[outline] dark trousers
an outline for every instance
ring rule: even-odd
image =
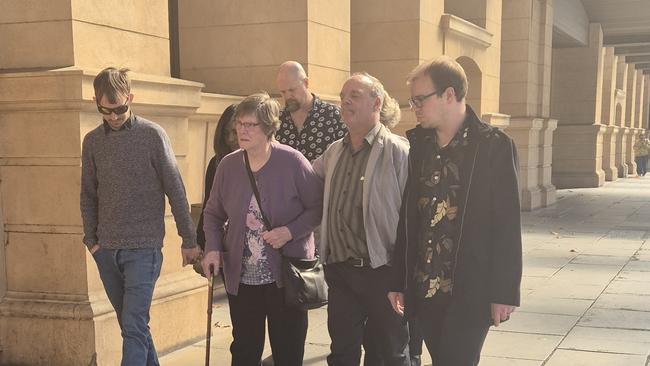
[[[371,322],[367,322],[364,332],[363,341],[363,347],[365,352],[364,357],[364,366],[383,366],[384,362],[381,356],[381,351],[379,347],[379,342],[376,338],[378,333]],[[422,349],[423,341],[422,334],[419,324],[410,320],[408,323],[409,339],[409,353],[412,361],[414,357],[420,357],[422,353]]]
[[[297,366],[302,365],[308,322],[307,312],[285,306],[283,289],[278,288],[276,283],[264,285],[250,285],[240,284],[237,296],[228,294],[231,320],[233,325],[233,341],[230,347],[233,366],[259,366],[265,342],[265,324],[268,319],[268,330],[273,357],[275,365]]]
[[[642,176],[646,175],[647,168],[648,156],[646,155],[644,156],[636,156],[635,159],[637,166],[637,175]]]
[[[374,269],[367,267],[354,267],[345,263],[337,263],[325,265],[325,276],[329,287],[328,298],[328,328],[331,340],[331,353],[327,359],[329,366],[359,366],[361,354],[361,346],[366,322],[372,324],[377,333],[375,338],[386,366],[406,366],[410,364],[408,352],[408,330],[402,318],[394,312],[387,298],[390,271],[388,267],[384,266]]]
[[[478,326],[465,324],[461,321],[455,321],[446,316],[451,297],[449,294],[438,293],[431,298],[422,300],[417,305],[417,314],[414,321],[418,323],[422,332],[423,339],[432,358],[433,366],[473,366],[478,365],[483,344],[489,328],[488,324]]]

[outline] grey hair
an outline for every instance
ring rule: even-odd
[[[370,80],[370,95],[373,97],[379,97],[383,105],[385,95],[386,95],[384,87],[382,83],[378,79],[371,75],[366,72],[356,72],[351,76],[362,76]]]
[[[380,113],[380,122],[389,129],[395,126],[400,122],[401,116],[401,112],[399,102],[394,98],[392,98],[384,89],[384,96],[382,105]]]
[[[357,72],[351,76],[361,76],[367,78],[370,82],[370,96],[380,98],[381,103],[380,116],[380,123],[389,128],[393,127],[400,122],[401,114],[399,103],[396,99],[392,98],[385,89],[382,83],[375,77],[365,72]]]

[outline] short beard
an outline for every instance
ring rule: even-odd
[[[294,112],[298,111],[301,107],[301,105],[297,100],[293,99],[290,99],[285,101],[285,109],[289,112]]]

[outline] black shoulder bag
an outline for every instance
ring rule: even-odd
[[[323,266],[318,256],[314,259],[306,259],[289,257],[284,255],[282,249],[279,250],[282,257],[281,269],[284,288],[284,293],[285,301],[288,306],[304,310],[315,309],[327,304],[328,298],[328,288],[324,277]],[[250,183],[262,217],[264,224],[269,231],[273,229],[268,219],[262,210],[260,196],[255,179],[252,172],[247,152],[244,149],[244,155],[246,167]]]

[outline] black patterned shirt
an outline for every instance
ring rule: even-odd
[[[419,298],[431,298],[438,290],[445,294],[452,290],[452,277],[459,232],[458,219],[461,186],[460,171],[468,142],[467,136],[468,128],[464,125],[446,147],[438,147],[435,129],[421,129],[423,141],[424,157],[418,173],[418,209],[420,213],[420,220],[418,259],[415,270],[415,279],[419,286]]]
[[[281,110],[280,117],[281,125],[276,135],[276,139],[283,144],[288,145],[301,152],[310,162],[313,161],[323,154],[327,147],[333,142],[343,137],[347,131],[346,126],[342,123],[340,110],[338,106],[323,101],[313,94],[313,106],[306,118],[302,130],[299,132],[294,123],[290,112],[285,109]]]

